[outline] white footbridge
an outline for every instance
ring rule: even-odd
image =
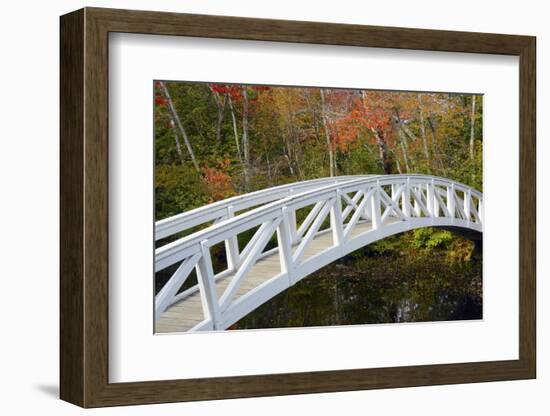
[[[352,252],[373,242],[404,231],[425,227],[460,228],[482,234],[483,220],[483,197],[481,193],[465,185],[445,178],[421,175],[369,175],[333,177],[293,183],[233,197],[158,221],[155,226],[155,240],[161,240],[186,231],[190,234],[157,248],[155,252],[155,272],[177,264],[177,268],[155,298],[155,333],[165,333],[226,329],[264,303],[317,270]],[[227,265],[225,269],[215,273],[212,260],[213,246],[223,246]],[[246,232],[253,235],[243,247],[239,247],[238,235]],[[182,289],[184,284],[194,270],[198,284]]]

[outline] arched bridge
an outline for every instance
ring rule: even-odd
[[[320,268],[366,245],[394,234],[422,227],[460,228],[482,234],[483,214],[483,197],[481,193],[463,184],[444,178],[421,175],[372,175],[368,176],[346,176],[305,181],[266,189],[216,202],[157,222],[155,226],[156,241],[187,231],[189,234],[157,248],[155,252],[155,272],[180,264],[155,298],[155,333],[226,329],[259,306]],[[212,247],[223,245],[227,261],[225,270],[215,272],[212,260]],[[197,284],[181,290],[192,271],[196,270]],[[238,236],[244,233],[252,236],[243,247],[239,247]]]

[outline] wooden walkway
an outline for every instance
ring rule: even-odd
[[[162,315],[156,323],[155,328],[155,333],[185,332],[204,320],[199,291],[197,291],[169,307]],[[235,299],[241,296],[277,275],[281,272],[279,255],[276,251],[271,254],[258,260],[249,273],[236,294]],[[310,257],[333,245],[332,233],[325,231],[317,234],[309,244],[303,256],[304,261]],[[370,221],[357,224],[352,233],[352,238],[361,234],[368,232],[372,229]],[[219,298],[223,293],[234,275],[229,275],[215,282]],[[397,221],[395,218],[389,218],[385,223],[391,223]]]

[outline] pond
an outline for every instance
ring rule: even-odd
[[[233,325],[229,329],[253,329],[384,323],[471,320],[482,319],[482,256],[478,250],[469,260],[450,260],[444,249],[425,253],[403,253],[373,256],[358,251],[316,272],[273,298]]]

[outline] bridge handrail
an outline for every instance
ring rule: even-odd
[[[396,179],[410,181],[411,185],[430,184],[444,186],[454,185],[454,189],[465,193],[470,192],[477,200],[482,200],[482,194],[476,190],[462,183],[445,178],[427,175],[415,174],[411,175],[375,175],[353,179],[349,179],[292,195],[255,208],[240,215],[223,220],[203,229],[158,248],[155,252],[155,271],[161,270],[174,262],[172,257],[176,255],[179,260],[199,252],[202,244],[205,240],[210,247],[224,240],[228,234],[235,234],[252,228],[264,221],[278,217],[283,207],[298,209],[321,199],[323,195],[339,190],[344,193],[353,192],[369,184],[376,184],[381,186],[395,184]]]
[[[177,233],[208,222],[214,220],[218,220],[225,217],[229,218],[235,213],[242,210],[270,202],[312,189],[318,189],[319,185],[332,182],[339,183],[359,178],[366,178],[374,175],[348,175],[326,178],[320,178],[280,185],[248,193],[235,196],[196,208],[156,221],[155,226],[155,240],[157,240],[168,237]],[[230,208],[232,212],[228,212]]]

